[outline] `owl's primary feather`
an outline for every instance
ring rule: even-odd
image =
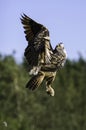
[[[49,32],[47,28],[40,24],[36,22],[24,14],[21,19],[21,21],[25,30],[24,33],[25,31],[25,35],[27,42],[28,40],[28,45],[26,49],[25,48],[25,52],[24,54],[30,66],[31,64],[32,68],[34,66],[38,66],[41,62],[46,63],[50,62],[50,52],[52,52],[52,49],[50,43],[49,36]]]
[[[45,79],[46,81],[46,90],[49,95],[54,96],[54,91],[51,85],[54,80],[56,75],[56,71],[62,67],[63,67],[67,57],[66,52],[62,43],[60,43],[54,48],[56,49],[52,49],[52,47],[50,43],[50,37],[48,29],[44,26],[36,22],[27,16],[28,15],[23,14],[21,18],[21,22],[22,22],[26,39],[28,43],[28,45],[26,49],[25,50],[24,54],[28,62],[29,66],[28,65],[29,70],[29,74],[33,76],[29,82],[27,83],[26,87],[27,87],[32,90],[33,90],[39,86],[40,86],[43,80]]]

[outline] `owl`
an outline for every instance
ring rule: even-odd
[[[64,49],[64,44],[61,42],[56,45],[55,49],[53,49],[51,44],[50,41],[50,37],[48,29],[43,25],[39,23],[38,23],[26,15],[25,14],[21,15],[21,22],[23,25],[25,36],[28,44],[26,48],[25,49],[24,56],[25,56],[28,63],[28,67],[29,75],[31,75],[31,77],[29,81],[27,82],[26,87],[33,91],[34,90],[40,86],[45,79],[46,92],[51,96],[54,96],[55,94],[55,92],[51,85],[52,85],[53,82],[56,76],[57,71],[63,67],[67,58],[67,54],[65,48]]]

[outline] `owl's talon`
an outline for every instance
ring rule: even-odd
[[[49,96],[54,96],[55,94],[55,92],[53,88],[50,87],[46,89],[47,94],[51,95]]]

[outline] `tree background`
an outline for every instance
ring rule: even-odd
[[[43,83],[36,91],[32,92],[25,88],[25,84],[30,79],[29,75],[27,71],[27,65],[24,57],[22,63],[16,63],[16,61],[13,55],[9,55],[5,56],[0,55],[0,130],[86,130],[86,61],[81,55],[77,61],[71,60],[68,59],[66,63],[64,68],[58,72],[55,80],[53,84],[53,86],[55,90],[55,97],[51,97],[45,93],[45,84]]]

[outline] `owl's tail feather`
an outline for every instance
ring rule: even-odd
[[[34,90],[40,86],[45,76],[44,72],[39,72],[37,75],[33,76],[30,80],[26,85],[26,88],[29,88],[30,90]]]

